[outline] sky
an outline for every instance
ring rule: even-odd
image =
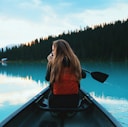
[[[82,29],[88,27],[86,26],[92,27],[96,25],[107,23],[112,23],[118,20],[122,21],[128,19],[128,0],[0,0],[0,48],[7,46],[15,45],[23,43],[27,43],[32,41],[36,39],[45,38],[49,36],[52,36],[62,34],[63,32],[67,33],[69,31],[73,31],[77,29]]]

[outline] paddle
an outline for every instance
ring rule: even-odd
[[[102,83],[107,79],[109,75],[101,72],[91,72],[83,68],[82,69],[82,70],[90,74],[91,74],[92,77],[96,80]]]

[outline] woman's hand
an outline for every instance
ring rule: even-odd
[[[50,53],[47,57],[48,62],[52,62],[53,60],[53,53]]]

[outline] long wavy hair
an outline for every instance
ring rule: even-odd
[[[73,72],[76,77],[77,77],[78,81],[78,83],[81,78],[81,67],[80,62],[70,46],[68,42],[62,39],[60,39],[55,41],[54,40],[53,44],[56,51],[56,55],[53,62],[52,61],[51,69],[50,78],[50,82],[53,83],[54,81],[58,81],[59,79],[60,74],[64,71],[62,71],[63,67],[63,63],[62,65],[64,58],[67,58],[68,59],[70,63],[69,66],[71,70],[72,74]]]

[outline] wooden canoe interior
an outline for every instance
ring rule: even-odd
[[[43,106],[44,105],[43,103],[44,97],[46,101],[47,99],[48,94],[44,94],[46,95],[42,95],[36,99],[37,100],[30,103],[32,104],[29,104],[22,109],[24,110],[19,111],[16,116],[5,124],[4,125],[3,127],[115,127],[115,126],[106,116],[103,112],[102,112],[88,100],[85,100],[88,102],[83,104],[83,109],[85,110],[71,111],[62,111],[60,110],[56,111],[52,110],[48,110],[48,108],[44,106],[44,109]]]

